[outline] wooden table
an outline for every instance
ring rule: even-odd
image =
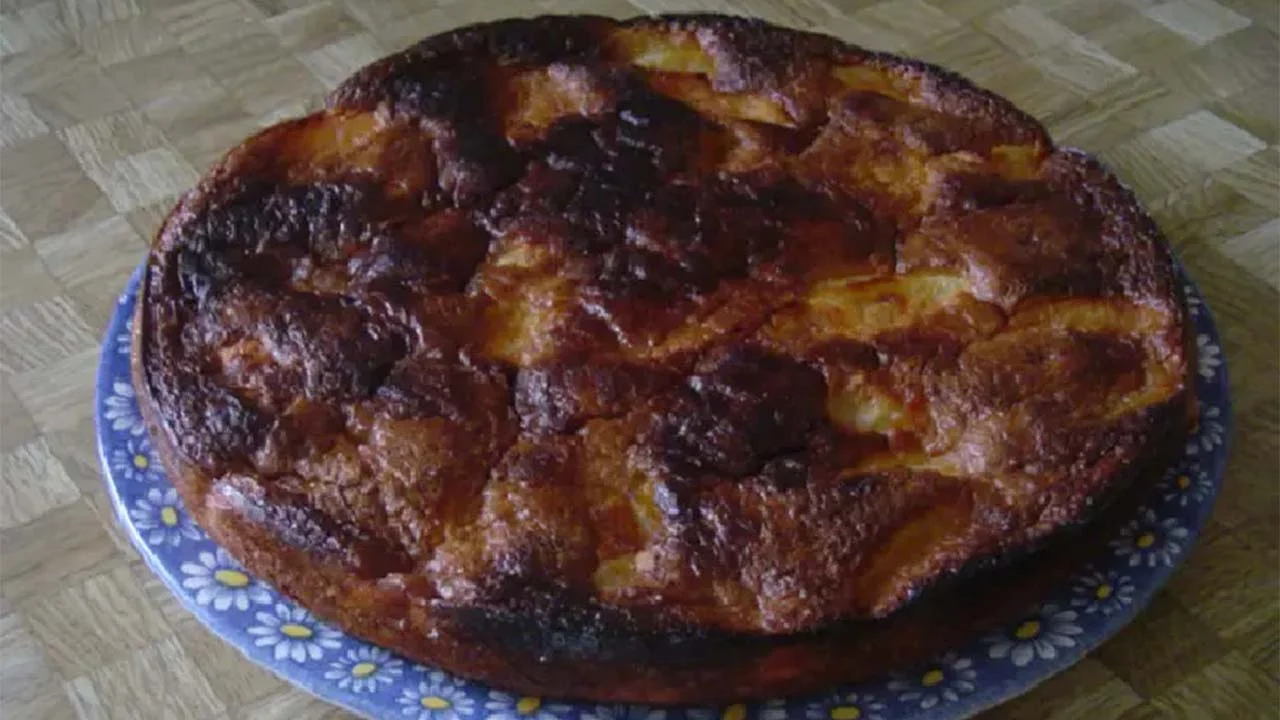
[[[429,33],[496,16],[557,11],[612,14],[699,9],[751,14],[942,63],[1007,96],[1046,122],[1058,141],[1101,153],[1146,200],[1206,294],[1220,322],[1234,386],[1236,433],[1229,477],[1208,530],[1178,575],[1132,626],[1080,664],[988,718],[1252,718],[1277,717],[1280,635],[1277,358],[1280,354],[1280,220],[1277,216],[1277,8],[1275,0],[908,0],[894,1],[784,0],[541,0],[533,4],[492,0],[3,0],[0,34],[0,412],[0,718],[324,718],[345,716],[250,664],[195,623],[148,571],[115,525],[101,485],[93,438],[92,397],[99,336],[121,287],[166,209],[217,155],[257,127],[316,107],[323,92],[359,66]]]

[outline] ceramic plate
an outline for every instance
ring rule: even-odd
[[[96,411],[99,451],[106,482],[121,522],[152,569],[203,623],[250,659],[328,701],[368,717],[422,720],[506,720],[514,717],[535,720],[782,720],[786,718],[879,720],[963,718],[1022,693],[1074,663],[1126,624],[1166,581],[1204,526],[1222,482],[1230,411],[1226,376],[1217,331],[1196,287],[1186,283],[1199,353],[1196,387],[1202,407],[1201,426],[1147,501],[1084,570],[1053,592],[1019,622],[944,655],[927,666],[812,697],[720,707],[656,708],[626,705],[605,706],[514,696],[410,662],[330,627],[248,574],[193,523],[151,450],[130,378],[130,318],[139,276],[136,272],[120,299],[104,342],[97,384]]]

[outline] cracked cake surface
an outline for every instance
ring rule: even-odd
[[[1006,102],[937,67],[856,48],[827,37],[724,16],[668,16],[622,21],[567,15],[483,24],[432,37],[360,71],[330,94],[325,110],[268,128],[232,150],[171,212],[151,248],[134,324],[134,373],[141,406],[166,469],[198,522],[251,570],[344,630],[451,671],[528,692],[660,702],[788,692],[885,668],[839,658],[822,633],[889,622],[940,583],[1029,552],[1066,528],[1082,525],[1142,469],[1178,448],[1188,420],[1186,316],[1171,257],[1155,226],[1126,187],[1086,153],[1055,147],[1041,125]]]

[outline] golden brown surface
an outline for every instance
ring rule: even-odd
[[[235,2],[115,3],[100,14],[18,2],[5,8],[5,113],[23,112],[2,139],[3,211],[9,228],[0,268],[4,273],[3,447],[9,495],[0,537],[6,645],[0,702],[7,716],[65,717],[75,705],[90,716],[173,717],[161,703],[176,701],[183,717],[327,717],[340,715],[250,666],[207,636],[150,578],[127,544],[112,543],[91,443],[91,383],[99,327],[144,240],[198,167],[263,121],[300,112],[342,65],[374,57],[411,39],[501,9],[494,4],[261,3],[261,12]],[[1224,0],[1195,7],[1214,22],[1178,23],[1178,8],[1076,2],[847,4],[836,10],[758,2],[748,8],[789,23],[822,27],[868,45],[908,51],[963,71],[1033,111],[1060,138],[1098,152],[1135,185],[1177,247],[1224,326],[1239,414],[1231,474],[1210,530],[1168,589],[1138,623],[1077,668],[993,717],[1078,717],[1086,708],[1102,717],[1265,716],[1274,707],[1275,439],[1275,277],[1268,248],[1274,247],[1274,69],[1274,7]]]
[[[1188,423],[1185,312],[1165,244],[1130,192],[1087,155],[1054,148],[1036,121],[945,71],[766,24],[714,15],[627,21],[582,16],[506,21],[435,36],[361,71],[331,93],[327,111],[269,128],[231,152],[173,211],[156,238],[135,320],[135,387],[164,464],[198,521],[249,568],[343,628],[447,669],[525,691],[650,702],[787,693],[815,682],[763,662],[756,671],[735,670],[719,637],[783,636],[891,614],[932,584],[981,562],[1021,556],[1060,528],[1081,522],[1146,466],[1177,453]],[[660,660],[677,638],[698,660]],[[852,664],[847,678],[890,668]]]

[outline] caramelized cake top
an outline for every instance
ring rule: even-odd
[[[147,397],[198,501],[243,515],[279,540],[361,577],[396,583],[428,603],[499,605],[529,588],[720,630],[775,634],[809,630],[838,619],[880,617],[974,561],[1018,550],[1084,518],[1151,441],[1153,410],[1184,396],[1184,313],[1170,258],[1150,219],[1112,175],[1083,153],[1055,148],[1040,125],[1007,103],[940,69],[756,22],[688,15],[621,22],[583,16],[500,22],[434,37],[364,69],[336,90],[323,111],[269,128],[232,151],[172,212],[152,249],[140,316],[139,360]]]

